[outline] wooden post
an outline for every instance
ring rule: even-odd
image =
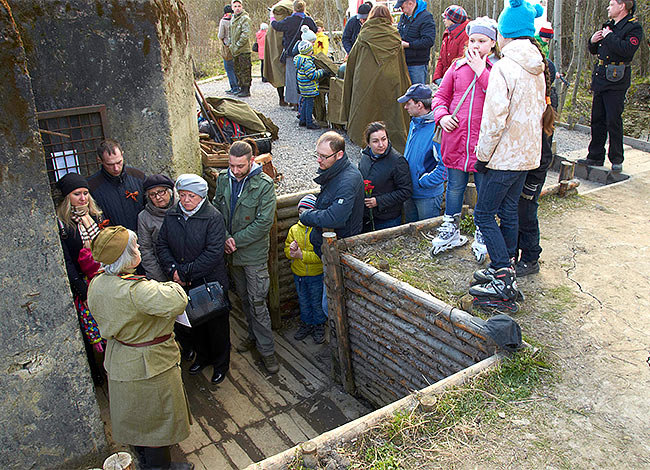
[[[311,469],[317,469],[319,466],[318,461],[317,446],[313,441],[308,441],[302,444],[302,450],[303,464],[306,468]]]
[[[340,366],[341,381],[347,393],[354,394],[355,390],[355,385],[352,373],[352,365],[344,295],[344,284],[336,234],[332,232],[324,232],[323,237],[322,253],[326,271],[326,283],[328,302],[328,317],[334,321],[338,348],[338,358]]]
[[[477,201],[477,191],[475,183],[468,183],[466,187],[465,194],[465,202],[471,209],[475,208]]]
[[[126,452],[119,452],[110,456],[104,461],[103,466],[103,470],[135,470],[132,458],[130,454]]]
[[[281,326],[280,304],[279,281],[278,238],[278,233],[277,210],[276,211],[275,218],[270,233],[270,240],[268,266],[270,282],[268,298],[269,304],[269,311],[273,328],[276,329]]]
[[[575,163],[567,161],[563,161],[561,164],[558,182],[562,183],[563,181],[567,181],[573,179],[574,175],[575,167]]]
[[[561,180],[559,184],[558,196],[561,197],[565,197],[569,188],[569,181],[567,180]]]
[[[437,402],[437,396],[432,394],[433,395],[426,395],[421,397],[419,401],[420,401],[420,406],[423,411],[429,413],[435,411]]]

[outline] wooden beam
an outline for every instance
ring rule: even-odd
[[[366,415],[316,437],[310,441],[318,447],[329,446],[336,446],[350,441],[384,420],[391,418],[398,411],[405,410],[409,411],[419,406],[421,398],[438,394],[449,388],[461,385],[484,371],[495,368],[504,356],[500,354],[495,354],[476,364],[433,384]],[[299,446],[295,446],[260,462],[249,465],[245,470],[285,470],[299,452]]]
[[[278,239],[277,232],[278,228],[277,219],[277,211],[270,232],[270,242],[268,264],[270,282],[269,291],[269,311],[271,318],[272,327],[277,330],[281,325],[280,302],[279,281],[278,265],[279,263],[278,256]]]
[[[338,343],[338,357],[341,374],[341,381],[346,391],[350,394],[354,394],[355,390],[355,386],[352,371],[350,348],[345,305],[343,277],[340,261],[336,234],[332,232],[325,232],[323,235],[323,261],[325,265],[326,288],[327,290],[329,318],[334,320],[336,332],[336,340]]]

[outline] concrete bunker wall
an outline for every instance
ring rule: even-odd
[[[2,421],[0,469],[53,468],[102,450],[105,445],[105,438],[81,338],[77,317],[70,296],[44,162],[44,157],[35,116],[36,111],[22,44],[6,0],[0,0],[0,84],[0,100],[3,104],[3,111],[0,115],[0,206],[4,215],[0,239],[0,262],[2,266],[2,283],[0,289],[0,311],[2,315],[0,338],[0,413]]]
[[[147,173],[167,173],[173,176],[185,172],[201,173],[192,79],[192,64],[188,46],[188,19],[181,2],[170,0],[116,0],[111,2],[90,0],[21,0],[12,2],[13,13],[24,43],[37,111],[43,111],[101,104],[107,105],[108,136],[121,141],[128,164],[142,169]]]
[[[105,135],[122,142],[128,164],[151,172],[164,172],[174,176],[182,172],[200,172],[200,163],[190,56],[187,44],[187,18],[181,3],[172,0],[96,1],[12,0],[0,0],[0,103],[0,192],[4,216],[0,239],[0,261],[3,267],[0,307],[3,317],[0,339],[0,409],[2,417],[0,468],[71,468],[106,451],[106,441],[66,275],[37,120],[37,111],[105,104],[107,108],[108,128]]]

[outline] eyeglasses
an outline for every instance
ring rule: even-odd
[[[148,193],[150,198],[162,198],[166,193],[167,195],[168,190],[164,189],[166,190],[161,190],[154,192],[150,192]]]
[[[315,158],[323,160],[326,160],[335,155],[340,151],[336,151],[331,154],[326,156],[321,154],[317,152],[314,152],[313,155]]]

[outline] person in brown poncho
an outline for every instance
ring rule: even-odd
[[[400,152],[404,151],[409,123],[409,117],[397,100],[408,88],[411,84],[399,33],[392,23],[392,18],[387,7],[379,5],[372,9],[349,55],[346,68],[343,101],[344,115],[347,115],[347,132],[352,141],[360,146],[364,147],[364,130],[369,122],[381,120],[385,122],[389,137],[395,149]]]

